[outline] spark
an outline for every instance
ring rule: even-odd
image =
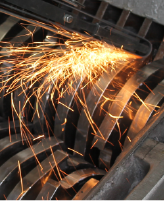
[[[18,167],[20,176],[20,180],[22,192],[20,193],[23,193],[24,192],[23,187],[23,182],[22,177],[20,163],[18,159]]]
[[[70,148],[67,149],[70,150],[82,156],[84,155],[75,150]]]
[[[127,132],[128,128],[126,128],[123,133],[122,136]]]
[[[43,171],[43,168],[37,156],[36,155],[34,150],[32,146],[30,144],[30,147],[32,151],[34,156],[40,167],[41,171]]]
[[[46,136],[43,135],[39,135],[39,136],[33,139],[33,141],[34,141],[38,139],[44,138]]]
[[[139,96],[136,92],[134,93],[135,95],[142,104],[150,111],[150,110],[146,104]]]
[[[98,141],[98,139],[97,139],[90,149],[92,149]]]
[[[63,105],[65,107],[74,112],[75,111],[71,108],[67,106],[59,101],[59,104]]]
[[[71,78],[69,83],[66,84],[71,86],[72,79],[78,80],[80,78],[87,78],[88,82],[83,88],[87,86],[89,82],[93,83],[95,79],[99,77],[105,70],[106,73],[108,68],[111,68],[111,71],[116,68],[115,65],[117,62],[127,60],[133,56],[122,50],[114,48],[104,43],[95,40],[91,40],[86,37],[79,35],[75,33],[72,33],[71,39],[66,41],[64,45],[65,49],[62,49],[62,45],[60,43],[61,49],[53,49],[49,47],[55,44],[46,42],[40,43],[34,43],[37,47],[15,47],[10,45],[9,50],[11,51],[6,51],[7,56],[14,56],[18,59],[16,64],[13,59],[9,59],[6,61],[13,64],[12,70],[17,73],[14,74],[10,73],[11,69],[9,68],[6,74],[1,76],[4,78],[2,82],[4,84],[2,88],[6,87],[9,82],[11,82],[7,91],[10,93],[17,89],[17,88],[21,87],[25,95],[28,88],[30,89],[35,83],[40,81],[45,78],[43,82],[33,93],[36,97],[37,100],[42,99],[41,98],[46,91],[48,91],[49,86],[53,83],[52,94],[56,89],[59,93],[59,97],[63,96],[62,92],[63,84]],[[27,98],[22,108],[23,110],[30,99]],[[40,116],[38,110],[38,101],[36,103],[36,110],[39,118]],[[68,108],[73,111],[73,110],[64,104],[59,101],[58,103]],[[23,56],[27,53],[32,55],[26,58]],[[22,83],[21,85],[26,87],[23,89],[19,84]],[[43,54],[40,56],[40,52]]]
[[[63,124],[60,125],[65,125],[67,123],[67,119],[65,117],[65,119]]]
[[[105,171],[108,172],[108,171],[105,167]]]
[[[94,166],[95,168],[96,166],[90,154],[89,155],[89,156]]]
[[[161,112],[158,112],[154,114],[153,117],[154,117],[160,113]]]
[[[119,139],[118,141],[119,145],[121,149],[122,152],[123,150],[123,146],[120,141]]]
[[[49,200],[49,191],[47,195],[47,200]]]
[[[149,86],[144,82],[143,83],[154,96],[156,94],[149,88],[151,87],[147,87]]]
[[[103,160],[103,159],[100,158],[101,162],[104,164],[107,169],[109,169],[109,168]]]
[[[126,179],[128,182],[129,183],[130,183],[128,179],[126,177]]]
[[[50,161],[49,163],[54,174],[57,180],[60,181],[60,180],[57,175],[53,168],[52,164],[51,163]]]
[[[90,133],[93,135],[103,140],[105,139],[100,136],[94,133]],[[113,146],[115,145],[109,141],[106,142],[110,144]]]
[[[120,125],[118,121],[116,122],[117,124],[117,126],[119,130],[119,136],[120,134],[119,139],[120,141],[122,136],[121,132]]]
[[[72,108],[61,102],[60,99],[64,97],[66,92],[70,93],[76,91],[73,88],[72,83],[82,79],[81,86],[78,88],[82,90],[84,100],[80,99],[79,93],[76,93],[75,97],[84,108],[84,112],[95,134],[98,130],[102,138],[104,138],[98,127],[93,120],[86,103],[86,98],[83,91],[84,87],[91,87],[99,79],[103,72],[109,73],[119,68],[119,62],[123,62],[133,60],[138,57],[130,53],[128,53],[121,48],[116,48],[101,41],[96,40],[90,37],[74,33],[69,32],[58,27],[56,27],[56,33],[64,36],[69,37],[63,44],[54,42],[34,42],[26,47],[24,46],[15,46],[10,43],[7,47],[7,42],[4,42],[5,46],[5,50],[3,53],[1,60],[1,65],[4,61],[12,65],[1,69],[4,73],[0,75],[2,87],[0,88],[0,92],[7,88],[5,95],[11,94],[11,103],[13,120],[14,124],[14,111],[20,122],[20,130],[23,144],[23,138],[27,138],[27,134],[32,136],[23,119],[26,106],[29,105],[33,110],[33,118],[36,113],[39,119],[41,114],[38,111],[44,112],[41,105],[43,95],[48,92],[50,99],[55,110],[56,110],[53,98],[57,91],[58,96],[55,101],[74,112]],[[23,104],[19,102],[18,112],[14,104],[13,97],[14,90],[21,88],[22,92],[18,95],[23,94],[25,97]],[[43,169],[32,147],[29,142],[29,145],[41,169]],[[35,107],[30,101],[33,96],[36,98]],[[33,135],[33,140],[39,139],[45,136],[41,135],[35,138]],[[82,154],[70,148],[67,149],[71,150],[82,156]],[[49,126],[45,115],[44,116],[47,128]],[[105,111],[109,115],[113,118],[123,118],[119,117],[113,116]],[[40,83],[38,87],[34,87],[36,83]],[[114,101],[106,97],[106,101]],[[62,126],[68,122],[66,118]],[[31,90],[30,95],[26,92]],[[29,32],[32,36],[34,34]]]
[[[129,141],[130,143],[131,141],[131,140],[129,136],[127,136],[127,137]]]
[[[51,151],[55,165],[58,172],[58,174],[60,178],[61,181],[62,179],[61,175],[59,169],[59,168],[54,155],[51,145],[50,147]]]

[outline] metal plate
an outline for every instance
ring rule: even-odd
[[[8,199],[17,199],[19,196],[19,199],[27,200],[31,199],[35,199],[38,193],[42,186],[42,183],[46,182],[46,176],[48,179],[53,172],[53,168],[55,168],[56,164],[60,164],[62,161],[68,157],[67,153],[58,150],[53,153],[56,161],[55,163],[54,159],[52,155],[48,157],[43,161],[41,163],[41,167],[42,165],[43,169],[41,172],[39,165],[37,166],[32,170],[23,178],[23,182],[25,191],[23,193],[21,187],[21,183],[19,182],[15,187],[7,198]]]
[[[94,85],[87,98],[86,99],[87,110],[84,108],[81,113],[78,123],[77,128],[75,139],[75,142],[74,149],[84,155],[86,154],[86,146],[91,142],[88,142],[89,138],[89,134],[90,123],[86,115],[86,113],[89,115],[96,124],[98,127],[100,123],[102,118],[103,117],[95,117],[97,118],[93,120],[93,117],[95,112],[97,108],[104,99],[103,95],[104,96],[106,91],[114,79],[125,67],[126,65],[127,67],[129,63],[128,61],[126,62],[121,62],[121,64],[118,64],[118,65],[114,71],[111,71],[110,66],[107,72],[103,73],[96,83]],[[132,69],[135,64],[132,62],[133,63],[126,68],[129,70],[129,74],[133,74],[134,73]],[[126,80],[126,76],[128,77],[128,73],[127,75],[125,75],[125,79],[123,82],[127,81]],[[83,146],[79,146],[79,142],[83,144]],[[115,95],[120,91],[117,92],[116,90]],[[75,155],[77,154],[75,153],[74,153]]]
[[[158,84],[156,88],[152,91],[144,101],[144,104],[141,105],[136,114],[134,118],[127,134],[127,137],[124,144],[124,147],[128,145],[134,138],[137,134],[146,124],[150,118],[156,107],[164,97],[163,96],[164,84],[164,80]]]
[[[45,150],[46,152],[46,150],[50,152],[50,147],[51,145],[53,149],[57,149],[62,142],[62,141],[51,138],[51,140],[49,139],[45,139],[41,142],[37,144],[22,151],[16,154],[4,163],[0,168],[0,173],[1,171],[0,178],[0,198],[3,199],[3,194],[7,197],[11,190],[14,186],[19,180],[19,178],[17,174],[16,174],[18,167],[18,161],[19,161],[23,172],[23,169],[25,169],[27,173],[30,169],[30,165],[35,165],[35,160],[37,156],[38,160],[39,158],[43,160],[46,156]]]
[[[139,88],[142,83],[146,81],[147,78],[156,72],[161,69],[163,69],[163,60],[161,60],[157,62],[153,62],[153,63],[149,65],[144,67],[140,70],[128,80],[124,86],[115,99],[115,100],[111,106],[109,107],[108,112],[110,114],[117,117],[120,117],[130,99],[133,95],[135,91]],[[114,118],[107,114],[104,119],[99,129],[101,133],[101,135],[98,131],[97,136],[94,136],[94,140],[93,143],[97,142],[95,146],[101,150],[103,150],[105,146],[105,145],[112,133],[114,129],[117,124],[118,118]]]

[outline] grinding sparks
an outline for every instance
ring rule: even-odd
[[[66,41],[64,45],[59,44],[61,48],[57,49],[49,48],[55,44],[46,42],[33,44],[37,45],[34,47],[16,47],[11,48],[7,53],[17,58],[17,63],[12,63],[14,62],[12,59],[7,61],[13,67],[9,67],[3,78],[3,83],[4,89],[10,81],[11,82],[7,90],[8,94],[20,87],[21,87],[24,94],[28,88],[29,89],[32,88],[36,82],[43,82],[32,94],[36,96],[38,101],[42,98],[43,94],[49,90],[50,85],[54,84],[51,91],[51,97],[53,97],[56,89],[59,93],[59,97],[63,97],[63,86],[67,81],[67,86],[72,86],[72,82],[77,80],[81,78],[86,79],[90,82],[94,82],[96,77],[98,77],[110,67],[111,71],[118,67],[114,65],[119,61],[123,61],[129,58],[131,56],[123,51],[112,47],[99,41],[91,41],[83,42],[85,39],[76,34],[77,35],[72,35],[72,39]],[[25,54],[31,54],[30,56],[24,57]],[[38,107],[38,103],[36,103],[36,110]],[[27,104],[28,100],[24,103]],[[63,104],[60,101],[59,104]],[[39,115],[37,109],[37,113],[39,117]],[[24,104],[23,108],[26,106]],[[10,72],[14,72],[14,74]],[[64,90],[67,91],[68,89]]]
[[[28,47],[21,46],[19,47],[5,44],[5,50],[2,54],[1,59],[1,64],[5,62],[9,64],[9,67],[1,68],[2,73],[1,75],[2,85],[0,92],[5,89],[6,95],[11,93],[12,114],[14,111],[20,122],[20,126],[22,141],[25,136],[25,129],[28,134],[32,135],[26,126],[23,120],[27,104],[33,111],[33,116],[31,121],[33,121],[35,113],[40,120],[42,111],[44,114],[43,105],[44,103],[42,99],[46,93],[56,111],[54,101],[73,112],[75,111],[72,108],[61,101],[60,99],[65,97],[66,92],[69,94],[76,92],[74,98],[78,100],[84,109],[85,114],[95,134],[96,134],[98,127],[94,122],[85,102],[80,98],[79,94],[73,86],[81,80],[81,84],[79,87],[83,93],[84,88],[92,86],[100,77],[104,72],[109,73],[120,68],[118,64],[129,60],[130,59],[134,59],[134,55],[126,52],[122,49],[118,49],[101,41],[98,41],[90,37],[80,35],[76,33],[69,33],[66,31],[57,29],[57,34],[69,37],[63,44],[55,42],[35,42],[28,45]],[[24,100],[16,107],[13,97],[14,91],[19,89],[19,96],[24,95]],[[31,96],[35,97],[36,102],[34,104],[30,102]],[[37,136],[32,140],[34,141],[44,137],[44,135]],[[45,115],[44,116],[48,130],[49,125]],[[62,124],[64,126],[67,122],[67,118]],[[122,117],[117,117],[107,114],[115,118],[120,118]],[[109,97],[104,100],[109,102]],[[66,131],[63,127],[61,131]],[[38,162],[42,170],[43,169],[39,162]],[[57,98],[55,95],[57,91]],[[82,98],[86,100],[86,97]],[[103,136],[100,131],[101,136]]]

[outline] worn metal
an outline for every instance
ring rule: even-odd
[[[153,20],[148,18],[145,18],[145,19],[139,31],[138,35],[142,36],[140,37],[145,37],[148,32],[149,29],[151,25]]]
[[[95,175],[103,176],[105,173],[105,171],[94,168],[95,169],[91,168],[87,168],[89,169],[76,170],[78,171],[73,172],[65,177],[64,178],[64,179],[60,181],[61,186],[65,189],[69,189],[73,187],[74,185],[83,180],[92,176],[97,176]]]
[[[12,17],[8,17],[4,22],[5,23],[1,24],[0,35],[0,41],[2,41],[8,32],[21,20]]]
[[[64,22],[71,23],[73,22],[73,16],[71,15],[65,14],[64,17]]]
[[[0,161],[0,165],[2,165],[3,164],[5,160],[7,160],[15,154],[20,151],[26,148],[27,148],[27,139],[23,138],[20,133],[15,135],[7,136],[7,137],[0,139],[0,156],[1,160]],[[28,140],[31,140],[30,136]]]
[[[56,102],[57,113],[60,119],[59,121],[56,113],[52,115],[54,126],[54,135],[60,137],[59,143],[54,140],[45,139],[32,146],[36,154],[32,153],[31,149],[21,144],[21,138],[20,133],[16,139],[15,132],[20,132],[20,123],[16,120],[16,127],[11,120],[11,139],[7,137],[9,132],[7,121],[0,125],[0,130],[2,134],[0,136],[0,155],[5,156],[8,154],[6,159],[1,161],[2,165],[0,168],[1,176],[0,198],[15,199],[19,198],[23,199],[66,199],[76,198],[82,199],[89,195],[87,198],[106,199],[120,199],[139,198],[141,199],[162,198],[161,191],[161,187],[164,178],[159,179],[163,173],[163,165],[162,160],[163,144],[164,138],[161,134],[161,126],[158,127],[157,132],[153,132],[151,136],[154,140],[149,140],[143,145],[144,138],[139,134],[143,141],[138,141],[138,137],[135,137],[129,147],[133,146],[133,150],[129,152],[128,148],[124,148],[124,152],[118,157],[113,167],[109,167],[112,156],[116,150],[110,147],[105,147],[106,143],[99,145],[99,138],[93,139],[98,141],[94,148],[98,150],[98,148],[102,149],[96,158],[98,167],[103,169],[110,170],[107,174],[99,169],[93,168],[94,162],[90,163],[84,160],[85,157],[91,150],[86,151],[87,146],[92,143],[90,126],[86,118],[84,108],[81,107],[79,112],[75,104],[76,93],[78,94],[82,85],[86,85],[80,80],[73,85],[74,91],[70,94],[66,94],[65,98],[61,98],[60,101],[74,110],[74,112]],[[87,31],[92,35],[111,43],[119,47],[124,44],[126,49],[140,55],[145,59],[151,52],[151,46],[148,41],[131,33],[123,28],[131,15],[130,11],[123,11],[115,25],[103,19],[104,16],[109,7],[109,3],[102,1],[99,7],[95,12],[95,16],[89,13],[87,14],[84,9],[80,10],[85,1],[79,0],[78,8],[73,8],[72,6],[61,1],[56,0],[52,1],[63,6],[55,7],[49,2],[37,0],[34,4],[31,0],[23,5],[20,0],[6,0],[10,5],[0,1],[1,11],[9,13],[29,22],[37,23],[43,27],[47,26],[31,19],[39,20],[45,23],[53,24],[61,22],[66,29],[73,31]],[[123,88],[118,90],[114,97],[116,101],[122,101],[123,104],[115,102],[110,105],[108,112],[117,115],[122,115],[132,99],[133,95],[138,89],[142,89],[143,81],[150,89],[141,97],[146,103],[153,104],[162,104],[162,95],[159,95],[157,91],[162,89],[161,81],[163,78],[163,61],[159,61],[143,68],[134,75],[135,70],[128,66],[129,74],[122,73],[126,62],[120,63],[120,69],[108,74],[102,75],[99,80],[85,92],[87,105],[92,118],[96,120],[98,127],[103,119],[96,116],[96,112],[109,86],[113,84],[115,77],[117,82],[122,76],[126,79],[122,82]],[[49,104],[50,96],[50,91],[44,95],[39,110],[40,118],[35,115],[33,123],[29,124],[33,134],[43,134],[48,137],[48,132],[45,128],[44,116],[51,117]],[[59,150],[62,143],[63,138],[66,150],[70,147],[84,154],[83,158],[73,155],[69,158],[67,154]],[[152,24],[152,20],[146,18],[140,27],[138,34],[145,38]],[[134,113],[130,116],[132,125],[134,124],[139,113],[144,110],[143,105],[136,103],[134,107]],[[117,121],[113,122],[113,128],[107,129],[112,123],[112,118],[109,124],[102,124],[99,128],[108,130],[105,141],[107,142],[109,137],[117,127]],[[24,187],[24,192],[22,192],[20,178],[18,173],[18,160],[20,161]],[[20,100],[22,106],[25,97],[17,97],[20,91],[16,91],[14,99],[16,106]],[[51,155],[50,146],[55,150],[58,149],[54,154],[57,162],[56,164],[52,155],[48,157],[44,152]],[[60,181],[57,174],[54,178],[58,165],[62,173],[63,179]],[[73,21],[70,23],[64,19],[65,14],[73,16]],[[41,166],[35,163],[35,154],[43,168],[40,172]],[[151,116],[153,109],[147,113],[147,121]],[[143,189],[150,179],[151,181],[145,192]],[[90,177],[100,178],[105,175],[102,180],[97,181]],[[99,96],[94,94],[95,88],[99,92]],[[161,114],[153,116],[157,121]],[[154,180],[154,176],[145,177],[154,174],[159,173]],[[36,108],[36,99],[33,104],[35,110]],[[12,7],[15,1],[18,7]],[[16,149],[10,155],[10,149]],[[116,134],[114,142],[119,139]],[[159,51],[156,56],[162,57]],[[158,157],[154,158],[157,152],[159,152]],[[47,27],[48,29],[53,31],[53,28]],[[123,34],[117,30],[123,30]],[[127,154],[127,158],[124,158],[124,154]],[[82,14],[87,16],[81,18]],[[43,6],[46,11],[43,13]],[[103,89],[99,89],[98,84]],[[157,96],[152,96],[154,92]],[[24,138],[22,142],[27,142]],[[156,142],[158,140],[162,141],[160,143]],[[64,10],[65,5],[68,9]],[[73,189],[76,189],[77,195]],[[138,148],[135,143],[139,144]],[[112,30],[116,26],[116,30]],[[53,124],[51,128],[53,132]],[[149,83],[153,81],[152,85]],[[153,167],[151,171],[150,166]],[[68,190],[67,194],[64,193]],[[139,68],[141,64],[137,66]]]
[[[74,99],[76,95],[79,91],[80,84],[82,86],[83,81],[84,83],[84,79],[82,78],[78,80],[73,80],[72,89],[71,91],[66,91],[66,92],[62,98],[60,100],[61,104],[58,104],[57,109],[56,116],[55,114],[55,119],[56,119],[54,123],[54,132],[56,136],[61,137],[66,141],[67,137],[68,136],[65,136],[67,132],[66,130],[67,128],[67,124],[69,124],[69,119],[70,107],[72,110]],[[70,84],[71,78],[68,81],[69,85]],[[66,84],[66,88],[68,87]]]
[[[105,117],[101,125],[100,126],[96,136],[94,136],[94,138],[93,142],[94,144],[97,139],[98,141],[95,146],[101,150],[103,150],[110,136],[111,136],[114,129],[117,126],[118,118],[122,116],[122,114],[124,110],[130,99],[143,82],[145,82],[148,78],[150,76],[156,72],[161,69],[163,70],[164,65],[163,64],[163,60],[159,62],[154,62],[149,65],[144,67],[131,77],[126,83],[118,94],[111,106],[108,109],[107,113],[108,113]],[[113,118],[113,116],[117,117],[117,118]],[[103,135],[103,139],[102,136],[100,135]],[[107,115],[110,114],[112,115]]]
[[[41,189],[42,185],[42,181],[43,183],[46,179],[46,177],[50,177],[50,173],[51,175],[53,173],[52,168],[55,168],[56,164],[60,164],[62,161],[68,157],[68,154],[62,151],[58,150],[53,153],[54,157],[51,155],[41,162],[42,169],[38,164],[33,170],[32,170],[23,178],[24,186],[25,192],[22,193],[21,184],[20,182],[18,183],[12,191],[7,198],[10,200],[11,199],[16,199],[19,197],[20,200],[25,199],[27,200],[31,199],[35,199],[37,195],[38,192],[39,194],[39,189]],[[31,188],[34,187],[35,185],[35,188]],[[54,160],[55,157],[55,162]]]
[[[9,136],[9,122],[7,121],[3,121],[5,122],[1,122],[0,125],[0,134],[1,132],[0,136],[0,140],[1,139],[4,137]],[[14,123],[12,120],[10,123],[10,129],[11,135],[16,133],[20,133],[20,124],[19,120],[15,120]],[[26,124],[25,122],[26,126],[29,130],[30,131],[31,131],[33,126],[32,123],[26,122]]]
[[[104,72],[94,85],[91,90],[87,98],[86,99],[86,104],[88,108],[88,111],[91,117],[93,118],[95,111],[100,104],[104,99],[103,97],[107,89],[117,75],[119,77],[118,75],[124,68],[129,65],[129,69],[129,73],[131,72],[133,75],[133,68],[135,68],[135,62],[134,64],[132,60],[130,66],[129,63],[129,61],[125,62],[122,62],[117,66],[115,71],[111,71],[110,66],[107,72]],[[87,118],[86,117],[86,109],[84,108],[81,113],[78,123],[77,128],[75,139],[75,144],[74,146],[75,150],[83,154],[84,156],[86,153],[86,146],[88,142],[90,124]],[[96,117],[96,124],[98,127],[101,122],[102,120],[99,116],[98,120]],[[79,143],[81,143],[85,146],[79,146]],[[96,90],[96,95],[95,93]]]
[[[97,36],[101,38],[107,42],[113,44],[118,47],[121,47],[121,45],[124,45],[124,49],[130,51],[144,55],[146,57],[150,55],[151,51],[151,44],[145,39],[132,33],[127,31],[128,30],[124,30],[124,33],[117,30],[115,30],[113,26],[109,26],[107,22],[105,22],[106,26],[101,26],[97,24],[90,23],[79,18],[79,17],[72,13],[55,6],[49,3],[43,1],[37,0],[35,3],[31,0],[22,5],[22,2],[17,0],[17,1],[6,0],[6,2],[11,3],[17,6],[27,10],[33,13],[33,14],[42,16],[42,18],[48,19],[52,21],[57,22],[66,27],[75,31],[86,31],[92,35],[93,36]],[[73,23],[65,23],[64,18],[65,15],[70,15],[74,18]],[[129,43],[131,43],[131,47],[130,48],[127,42],[127,38]],[[41,12],[44,7],[45,12]],[[19,12],[22,12],[21,8]],[[105,28],[108,27],[108,30]],[[96,19],[94,16],[92,17]],[[126,32],[128,32],[128,36],[127,34]],[[87,13],[84,14],[88,15]],[[145,41],[145,43],[142,42]]]
[[[121,15],[117,23],[117,26],[121,27],[120,28],[120,29],[123,28],[130,14],[130,11],[128,10],[123,10]]]
[[[19,178],[16,173],[18,169],[18,160],[23,168],[27,167],[29,168],[28,172],[30,169],[30,165],[34,164],[35,162],[35,157],[36,157],[41,160],[43,160],[46,156],[45,150],[46,152],[46,150],[50,152],[50,146],[55,149],[58,149],[60,143],[61,145],[62,141],[51,138],[51,140],[49,139],[45,139],[40,143],[37,144],[22,151],[21,151],[13,156],[4,163],[1,165],[0,170],[1,174],[0,175],[0,198],[3,199],[3,194],[5,194],[5,196],[9,196],[8,195],[16,183],[17,182],[19,181]],[[6,186],[10,180],[10,186],[6,187]]]
[[[163,145],[164,139],[163,135],[164,123],[164,106],[162,106],[159,112],[138,134],[130,145],[124,149],[124,150],[117,159],[115,163],[108,173],[98,184],[90,193],[91,194],[84,198],[88,200],[91,199],[105,199],[137,199],[152,198],[159,199],[163,199],[163,192],[158,194],[159,190],[162,188],[163,164]],[[150,140],[147,138],[152,138],[161,141]],[[144,182],[142,184],[142,178]],[[154,193],[152,196],[152,191]]]
[[[89,193],[91,189],[95,187],[98,183],[99,181],[93,178],[90,179],[90,180],[86,182],[83,186],[77,193],[74,197],[73,200],[83,200]]]
[[[38,195],[36,199],[37,200],[47,199],[46,198],[49,200],[53,200],[54,195],[56,191],[60,186],[60,183],[52,179],[48,179],[48,180],[44,185]]]
[[[163,93],[162,95],[164,88],[164,80],[158,84],[156,88],[152,91],[144,101],[144,102],[140,107],[137,112],[134,118],[127,134],[128,138],[126,138],[124,145],[125,146],[127,146],[134,138],[137,134],[146,124],[151,117],[153,112],[156,110],[159,104],[163,98]],[[131,139],[128,139],[129,138]]]

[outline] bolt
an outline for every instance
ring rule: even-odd
[[[71,23],[72,23],[73,19],[73,16],[68,14],[65,14],[64,17],[64,22]]]

